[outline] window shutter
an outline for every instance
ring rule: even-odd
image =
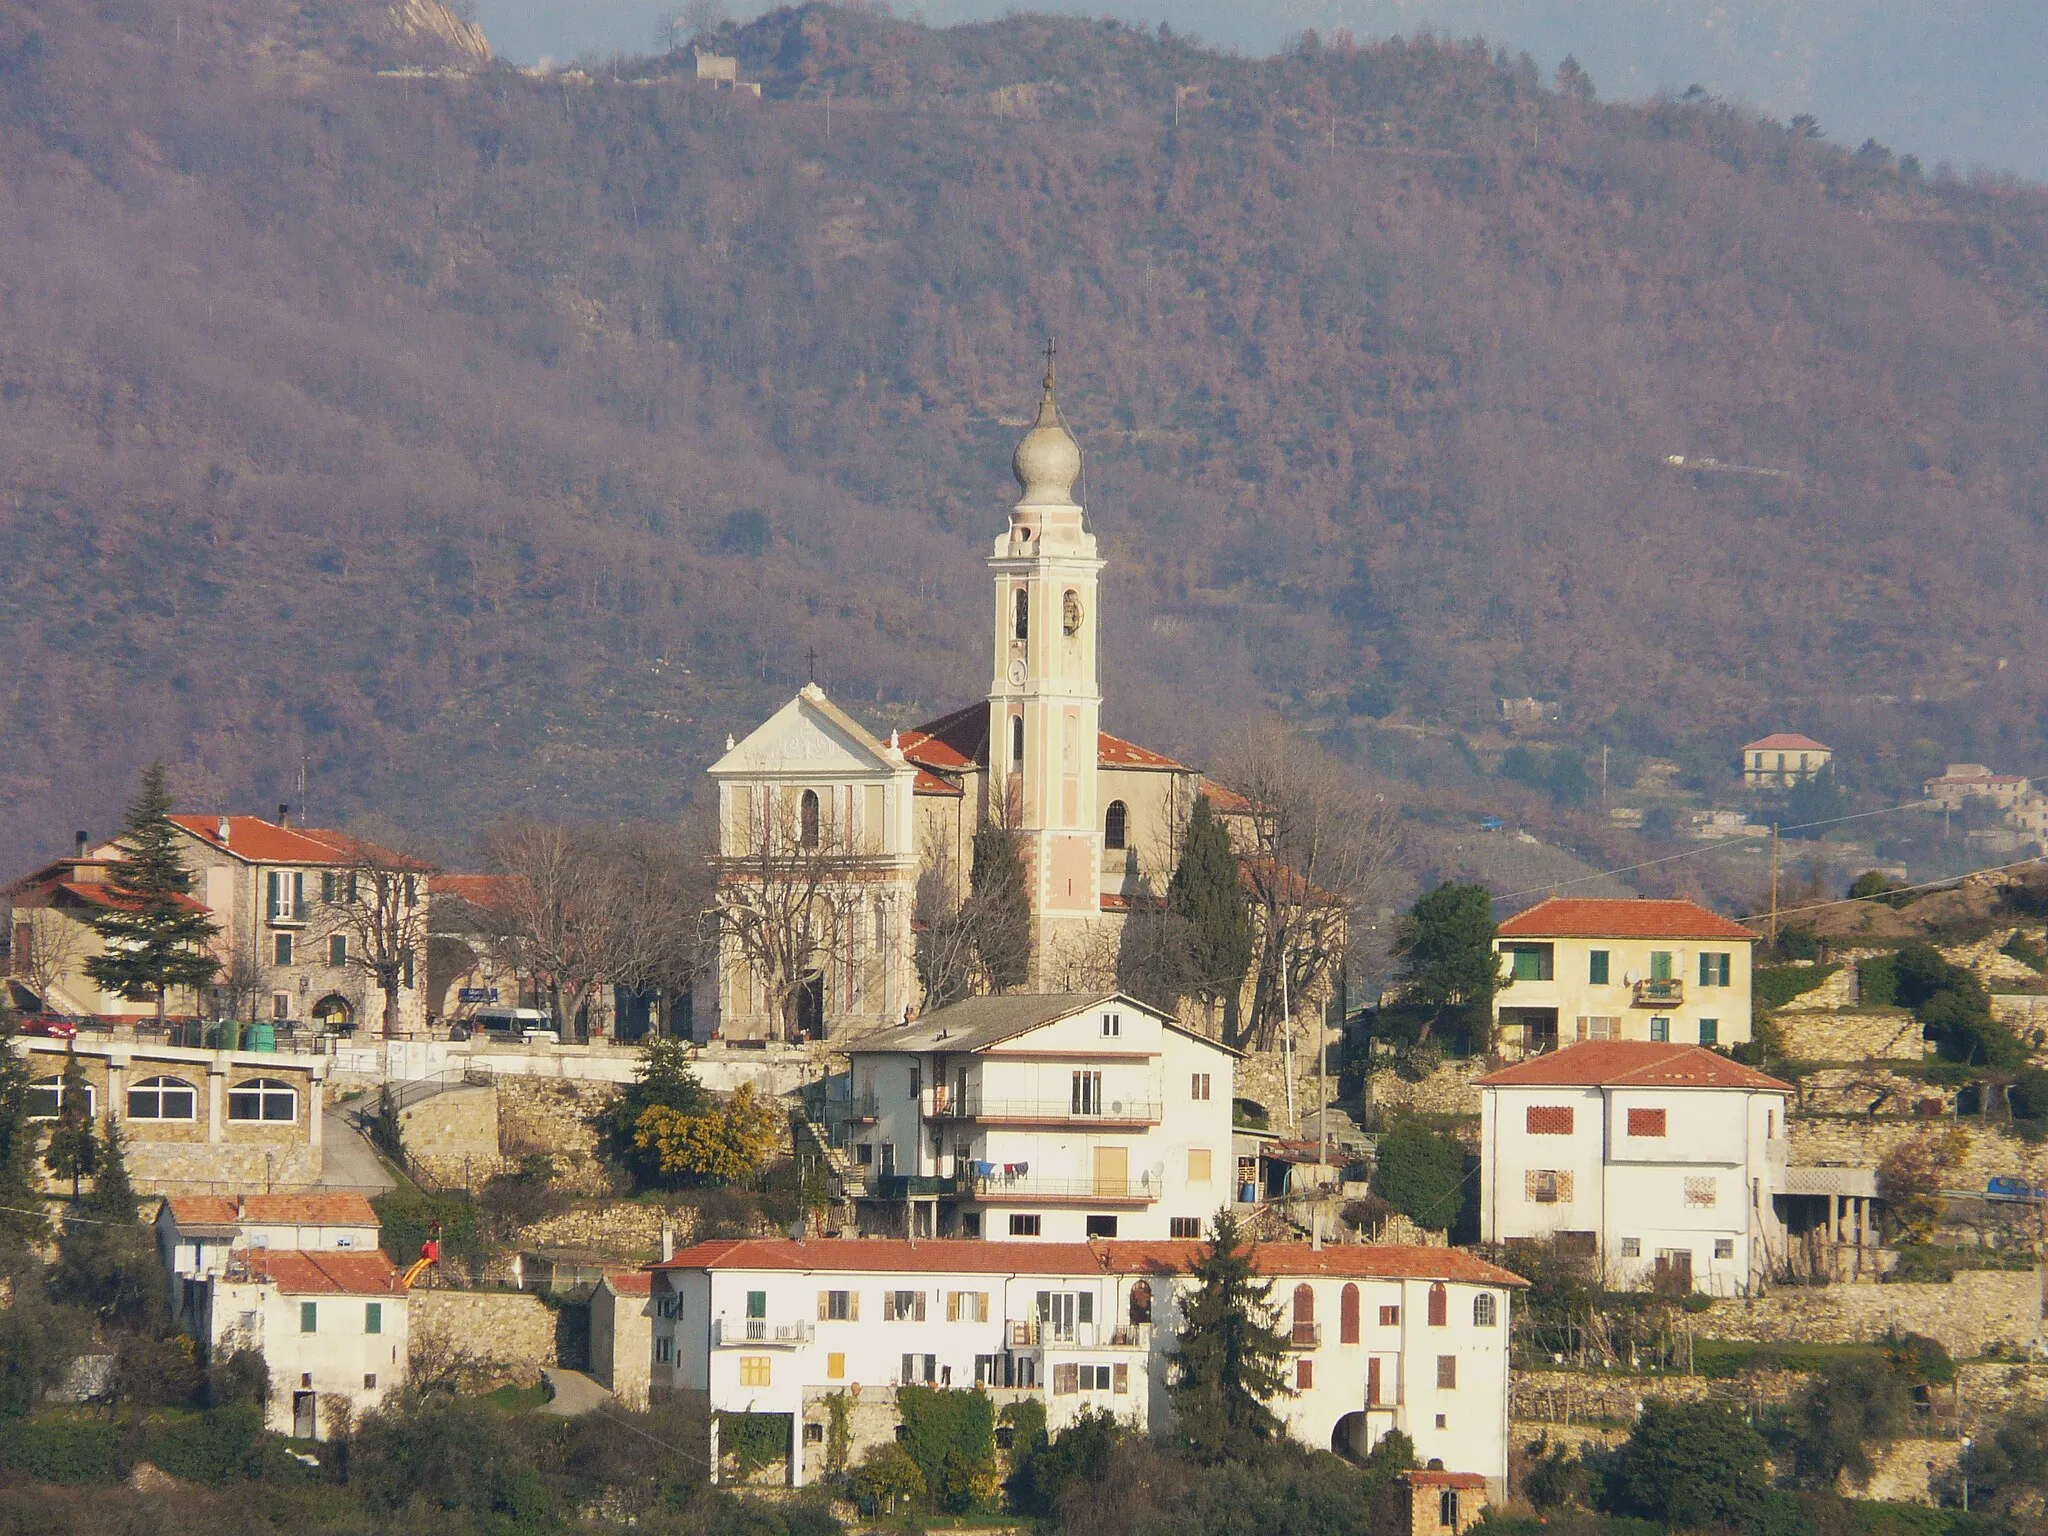
[[[962,1293],[950,1292],[947,1296],[947,1321],[956,1322],[960,1320],[960,1308]]]
[[[977,1295],[976,1314],[975,1321],[984,1323],[988,1321],[989,1309],[989,1294],[984,1292]]]
[[[829,1305],[829,1293],[822,1290],[817,1293],[817,1309],[816,1316],[818,1320],[827,1320]]]
[[[1702,952],[1699,958],[1699,984],[1703,987],[1712,986],[1714,975],[1714,958],[1710,953]]]
[[[858,1321],[859,1315],[859,1291],[848,1291],[848,1321]]]
[[[884,1291],[883,1296],[883,1321],[891,1321],[896,1319],[896,1292]]]
[[[293,893],[293,900],[292,905],[294,916],[303,913],[305,904],[304,891],[304,873],[295,871],[292,875]]]
[[[268,871],[266,875],[266,916],[274,921],[280,914],[279,906],[282,895],[282,876],[280,871]]]
[[[926,1305],[926,1294],[920,1290],[916,1295],[914,1315],[916,1321],[925,1321],[927,1316]]]

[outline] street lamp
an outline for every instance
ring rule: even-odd
[[[1973,1437],[1963,1436],[1961,1442],[1961,1453],[1960,1458],[1962,1481],[1962,1512],[1967,1514],[1969,1507],[1969,1491],[1968,1478],[1969,1456],[1974,1444]]]

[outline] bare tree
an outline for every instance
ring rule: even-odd
[[[210,986],[212,1005],[220,1017],[255,1023],[260,999],[270,988],[273,979],[271,969],[264,963],[254,934],[239,928],[227,955]]]
[[[720,930],[762,987],[785,1040],[799,1038],[799,1011],[804,990],[850,954],[856,920],[868,897],[866,859],[820,811],[815,796],[771,792],[757,799],[749,797],[718,867],[717,921]]]
[[[607,879],[601,838],[592,831],[521,819],[498,824],[485,833],[485,845],[494,864],[508,876],[502,910],[517,936],[521,957],[539,992],[546,997],[557,1029],[566,1036],[573,1032],[599,985],[614,976],[619,962],[617,939],[628,918],[617,909],[624,896],[624,883]]]
[[[12,971],[32,989],[42,1009],[51,1010],[50,992],[61,984],[83,952],[86,925],[51,906],[15,906],[12,913]]]
[[[1297,1000],[1324,991],[1342,970],[1353,918],[1388,891],[1398,868],[1400,839],[1393,807],[1381,796],[1365,790],[1343,764],[1274,721],[1246,726],[1228,741],[1216,776],[1250,803],[1232,818],[1255,924],[1252,1000],[1234,1029],[1226,1026],[1227,1044],[1271,1047],[1285,1014]]]
[[[609,979],[643,993],[653,992],[660,1032],[671,1033],[675,1000],[688,992],[716,954],[714,820],[700,812],[681,827],[647,823],[630,824],[594,838],[604,855],[593,879],[611,888],[595,908],[615,928],[598,946],[608,952]]]
[[[975,991],[978,945],[970,913],[962,898],[961,883],[949,841],[942,833],[928,829],[921,852],[920,871],[913,899],[914,958],[925,1010],[941,1007]]]
[[[345,969],[382,993],[381,1032],[388,1037],[396,1032],[401,990],[425,986],[430,906],[428,884],[433,867],[422,858],[349,835],[321,833],[344,856],[341,866],[323,873],[323,882],[332,879],[332,899],[323,901],[324,928],[316,937],[324,943],[342,938]]]

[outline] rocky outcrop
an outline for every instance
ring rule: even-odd
[[[385,9],[388,27],[395,38],[405,44],[436,46],[455,56],[456,61],[482,65],[490,62],[491,50],[482,28],[472,19],[466,19],[441,0],[393,0]]]

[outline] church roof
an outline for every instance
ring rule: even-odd
[[[959,792],[949,784],[928,784],[927,775],[958,775],[988,766],[988,705],[977,702],[899,734],[899,744],[906,758],[923,770],[916,785],[918,793],[942,794]],[[1105,732],[1098,732],[1098,765],[1105,768],[1129,768],[1187,772],[1185,765],[1170,757]]]

